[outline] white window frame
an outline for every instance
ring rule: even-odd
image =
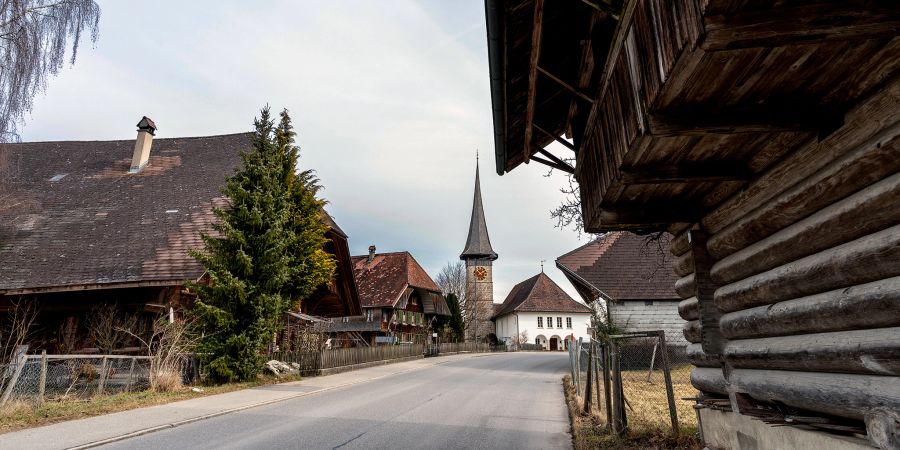
[[[543,318],[542,316],[538,316],[537,319],[537,328],[543,328]]]
[[[572,329],[573,327],[572,318],[570,317],[566,317],[566,321],[567,329]]]

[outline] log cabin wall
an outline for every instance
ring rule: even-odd
[[[691,227],[694,233],[701,230],[708,235],[705,250],[711,263],[706,274],[700,274],[688,229],[676,235],[671,245],[676,273],[681,277],[675,289],[683,299],[679,306],[680,316],[688,321],[683,330],[695,368],[691,378],[698,390],[719,395],[747,394],[758,400],[779,402],[793,407],[861,421],[881,411],[900,412],[900,197],[900,172],[896,169],[900,151],[900,81],[894,81],[848,112],[844,126],[827,138],[797,149]],[[718,331],[721,341],[720,355],[709,351],[704,337],[701,278],[711,282]]]

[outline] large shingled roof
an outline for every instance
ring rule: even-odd
[[[407,288],[416,288],[438,294],[442,291],[409,252],[376,253],[370,262],[367,254],[352,257],[361,306],[366,307],[391,307],[405,292]]]
[[[575,286],[586,301],[594,301],[599,291],[615,300],[676,300],[680,298],[675,292],[674,287],[677,277],[672,269],[672,258],[668,250],[671,237],[669,234],[662,234],[659,241],[649,241],[647,237],[641,236],[628,232],[613,232],[559,257],[556,261],[557,265]]]
[[[543,272],[515,285],[502,304],[495,308],[494,318],[514,312],[552,312],[591,313],[591,309],[585,305],[573,299],[549,277]]]
[[[138,173],[128,174],[135,140],[103,141],[71,141],[0,144],[0,292],[14,293],[37,289],[49,290],[73,286],[143,283],[176,284],[201,277],[204,269],[187,252],[202,247],[200,232],[209,230],[213,219],[212,204],[226,204],[221,192],[226,177],[240,164],[239,151],[249,148],[251,133],[216,136],[162,139],[154,139],[149,163]]]
[[[493,249],[491,245],[483,208],[480,184],[480,177],[478,164],[476,164],[476,172],[474,196],[469,230],[465,247],[460,256],[461,259],[483,259],[494,260],[498,259],[498,255]]]

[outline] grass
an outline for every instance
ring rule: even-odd
[[[200,386],[203,392],[193,392],[189,386],[175,392],[155,392],[148,390],[137,392],[121,393],[84,398],[55,399],[47,401],[41,405],[19,401],[10,403],[0,411],[0,434],[70,420],[89,417],[167,403],[229,392],[258,386],[299,380],[300,376],[277,378],[270,376],[262,376],[256,381],[209,386]]]
[[[688,449],[703,448],[697,433],[696,417],[689,402],[680,400],[678,388],[674,389],[679,416],[680,434],[676,435],[672,434],[664,385],[661,395],[655,394],[656,388],[647,389],[646,371],[623,371],[623,387],[628,398],[630,389],[634,400],[629,400],[634,408],[627,410],[629,429],[626,437],[618,437],[607,431],[605,411],[599,411],[595,408],[590,415],[583,414],[583,399],[577,395],[569,375],[564,378],[564,386],[566,401],[572,425],[573,444],[576,450],[601,448],[606,449]],[[687,404],[691,414],[682,413],[680,403]],[[636,402],[638,389],[645,389],[641,394],[641,403]],[[673,388],[675,384],[675,374],[673,370]],[[686,393],[687,389],[682,386],[681,391]],[[655,407],[656,402],[662,407]],[[694,396],[689,393],[684,396]]]

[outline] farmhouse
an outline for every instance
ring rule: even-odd
[[[587,339],[590,335],[592,309],[574,300],[543,272],[515,285],[503,303],[496,305],[496,311],[493,317],[498,339],[515,348],[520,343],[526,344],[532,343],[551,351],[564,350],[568,348],[568,343],[574,340]]]
[[[343,346],[363,346],[399,343],[414,343],[421,344],[430,341],[432,332],[437,329],[434,323],[451,314],[438,286],[418,263],[409,252],[377,253],[375,246],[370,246],[368,255],[352,256],[353,268],[363,315],[358,317],[346,317],[335,321],[326,328],[331,334],[348,336],[338,343]]]
[[[556,265],[566,276],[587,304],[599,300],[606,306],[609,321],[626,332],[644,332],[661,330],[665,332],[667,345],[683,349],[687,344],[683,332],[685,321],[678,314],[679,298],[674,288],[677,277],[671,269],[672,259],[668,249],[671,236],[665,233],[652,236],[639,236],[629,232],[611,232],[556,259]]]
[[[629,0],[620,9],[602,1],[485,0],[497,171],[501,175],[531,161],[573,174],[579,184],[582,217],[587,232],[630,230],[640,234],[669,231],[681,316],[688,322],[693,385],[702,392],[697,404],[705,443],[712,448],[792,448],[791,442],[817,442],[820,448],[861,448],[858,435],[883,448],[896,448],[900,439],[900,237],[900,11],[893,2],[688,0],[680,1]],[[553,153],[551,142],[567,154]]]
[[[202,249],[201,232],[212,232],[213,206],[227,205],[220,192],[227,178],[240,165],[239,152],[250,148],[251,133],[201,137],[155,139],[156,124],[146,117],[140,121],[137,140],[40,142],[0,145],[0,310],[7,311],[18,301],[36,303],[40,311],[35,328],[40,330],[32,348],[58,352],[95,352],[87,331],[92,309],[101,304],[114,304],[123,312],[138,313],[148,320],[190,302],[193,297],[183,288],[186,281],[205,282],[204,269],[188,252],[193,249]],[[333,281],[302,302],[302,313],[323,316],[341,316],[361,314],[344,232],[323,212],[331,227],[327,249],[338,259],[338,273]]]

